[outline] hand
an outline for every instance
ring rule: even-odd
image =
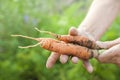
[[[60,62],[64,64],[65,63],[68,61],[69,56],[65,55],[61,55],[57,53],[53,52],[52,53],[49,57],[47,61],[46,66],[47,68],[51,68],[55,63],[60,56]],[[76,35],[80,35],[85,36],[90,38],[88,39],[94,40],[94,38],[90,35],[85,32],[85,31],[80,29],[80,30],[75,29],[77,28],[72,27],[71,29],[70,27],[69,34],[69,35],[76,36]],[[88,60],[86,62],[85,60],[83,61],[82,59],[84,67],[88,70],[87,71],[91,73],[93,70],[93,68],[91,64],[90,64]],[[72,62],[76,64],[79,60],[79,58],[75,56],[73,56],[71,60],[72,60]]]
[[[120,66],[120,38],[117,39],[113,41],[103,42],[97,41],[96,43],[101,47],[106,48],[110,48],[106,50],[101,54],[97,57],[97,60],[102,63],[112,63],[117,65]]]

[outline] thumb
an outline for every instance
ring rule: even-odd
[[[116,39],[112,41],[107,41],[103,42],[99,41],[96,41],[96,44],[100,46],[101,48],[108,49],[116,45],[120,44],[120,38]]]
[[[96,45],[97,44],[102,48],[103,48],[107,49],[119,44],[120,44],[120,38],[119,38],[117,39],[116,39],[112,41],[107,41],[103,42],[99,41],[96,41]]]
[[[77,36],[78,34],[78,32],[76,28],[75,27],[71,27],[69,30],[69,35],[73,36]]]
[[[96,40],[96,44],[100,47],[104,49],[107,49],[109,45],[105,42],[97,41]]]

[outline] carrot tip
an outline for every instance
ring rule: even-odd
[[[46,31],[39,30],[36,26],[35,29],[36,30],[41,33],[45,33],[50,34],[52,32]]]
[[[35,29],[36,30],[41,33],[44,33],[49,34],[55,37],[56,39],[58,35],[54,33],[47,31],[45,31],[39,30],[36,26]]]
[[[48,31],[43,31],[39,30],[36,26],[34,29],[41,33],[42,32],[46,32]]]
[[[10,36],[15,37],[19,36],[21,35],[12,35]]]
[[[10,35],[13,37],[21,37],[34,40],[38,40],[37,39],[32,37],[21,35]]]
[[[27,47],[19,46],[17,47],[20,48],[29,48],[26,46]]]

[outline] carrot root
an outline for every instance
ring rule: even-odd
[[[39,41],[37,40],[39,39],[31,37],[22,35],[10,35],[13,37],[21,37],[29,39],[35,40]]]
[[[28,48],[35,47],[39,45],[41,45],[41,43],[38,43],[34,45],[24,46],[17,46],[20,48]]]
[[[100,49],[99,46],[98,46],[92,41],[85,37],[81,36],[77,36],[63,35],[56,34],[48,31],[42,31],[35,27],[35,30],[39,31],[37,32],[46,33],[52,35],[53,37],[57,38],[55,39],[49,38],[37,38],[21,35],[12,35],[10,36],[16,37],[20,37],[29,39],[38,41],[38,43],[34,45],[24,46],[19,46],[19,48],[28,48],[35,47],[39,45],[43,48],[50,51],[56,52],[62,54],[71,55],[76,56],[82,59],[87,60],[93,57],[94,57],[94,51],[93,53],[92,49],[96,49],[96,50]],[[58,39],[59,40],[55,40],[57,39]]]
[[[39,30],[39,29],[35,27],[35,31],[36,30],[41,33],[44,33],[49,34],[54,37],[57,38],[58,36],[59,35],[48,31]]]
[[[94,41],[90,40],[86,37],[82,36],[75,36],[65,35],[61,35],[53,33],[52,32],[39,30],[39,29],[35,27],[35,31],[36,30],[41,33],[45,33],[49,34],[59,40],[62,41],[69,43],[73,43],[78,44],[78,45],[87,47],[91,49],[95,49],[99,50],[103,48],[100,48]]]

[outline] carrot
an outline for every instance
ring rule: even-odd
[[[17,36],[27,38],[38,41],[39,42],[35,45],[23,47],[20,46],[20,48],[25,48],[34,47],[39,45],[43,48],[50,51],[56,52],[62,54],[76,56],[80,58],[81,59],[86,60],[92,58],[94,56],[94,52],[92,50],[85,47],[82,47],[82,46],[70,43],[66,43],[62,41],[57,40],[50,38],[36,38],[20,35],[11,35],[13,36]]]
[[[84,36],[77,36],[65,35],[61,35],[57,34],[47,31],[42,31],[37,28],[35,28],[36,30],[40,32],[47,33],[53,36],[59,40],[62,41],[69,43],[71,43],[78,44],[78,45],[86,47],[91,49],[95,49],[99,50],[103,48],[100,47],[93,41]]]

